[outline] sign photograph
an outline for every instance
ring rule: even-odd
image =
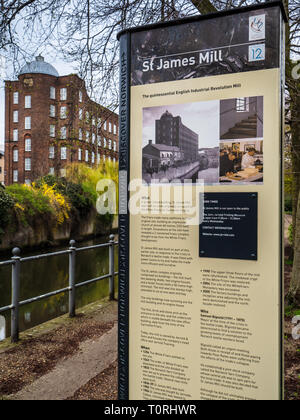
[[[125,400],[281,400],[283,396],[282,314],[283,261],[282,238],[282,121],[284,86],[282,56],[284,52],[285,15],[279,2],[267,4],[126,30],[120,32],[120,171],[119,262],[119,399]]]

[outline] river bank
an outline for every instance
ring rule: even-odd
[[[13,236],[6,240],[5,244],[0,244],[0,262],[11,258],[13,248],[18,247],[21,249],[23,255],[31,255],[37,253],[51,252],[57,249],[63,249],[69,246],[70,240],[75,240],[78,246],[89,241],[101,240],[106,238],[107,239],[110,234],[118,235],[118,218],[114,217],[113,223],[94,231],[92,224],[88,230],[83,228],[81,232],[73,233],[67,228],[62,235],[62,232],[51,239],[47,239],[42,241],[34,242],[27,241],[23,242],[21,240],[13,239]]]
[[[97,213],[93,209],[84,220],[74,222],[66,222],[62,225],[54,229],[49,227],[46,223],[37,230],[34,230],[31,226],[24,227],[20,227],[17,232],[7,232],[2,236],[0,244],[0,260],[2,260],[6,257],[10,257],[13,248],[18,247],[25,253],[34,252],[38,250],[50,250],[57,247],[69,245],[71,239],[79,243],[89,240],[106,236],[112,233],[117,233],[118,229],[118,220],[116,216],[111,223],[107,223],[97,217]]]
[[[84,164],[72,164],[66,170],[66,177],[62,178],[51,175],[47,175],[37,180],[30,185],[14,184],[0,188],[0,251],[10,251],[14,246],[25,249],[48,246],[58,246],[62,241],[73,239],[79,241],[88,237],[111,233],[114,221],[113,211],[102,215],[97,206],[101,204],[101,193],[99,189],[99,182],[109,180],[118,191],[118,165],[107,162],[95,168],[91,168]],[[114,210],[118,207],[118,198],[116,193]]]

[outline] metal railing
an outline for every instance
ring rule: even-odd
[[[76,317],[76,289],[102,280],[109,279],[109,300],[115,300],[115,277],[119,274],[114,270],[115,262],[114,254],[115,246],[119,244],[115,240],[115,235],[110,235],[109,242],[107,243],[79,248],[76,248],[76,242],[71,239],[69,249],[62,251],[45,254],[29,257],[21,258],[21,250],[15,247],[12,252],[13,256],[11,260],[0,262],[0,267],[11,265],[12,269],[11,274],[12,298],[11,305],[0,308],[0,313],[11,310],[11,340],[14,344],[19,341],[19,308],[24,305],[39,301],[62,293],[69,292],[69,317]],[[50,257],[60,256],[61,255],[69,255],[69,286],[62,289],[58,290],[22,301],[20,301],[20,285],[21,263],[26,262],[33,261]],[[76,266],[76,255],[79,252],[109,247],[109,273],[100,277],[85,281],[81,283],[75,283]]]

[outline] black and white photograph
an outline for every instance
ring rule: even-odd
[[[221,140],[259,138],[263,138],[263,113],[264,109],[263,102],[263,96],[257,97],[243,97],[224,100],[220,100],[220,136]]]
[[[219,101],[209,101],[207,102],[196,102],[147,108],[143,108],[143,153],[142,166],[143,179],[146,183],[157,182],[166,182],[190,180],[194,182],[202,179],[205,185],[219,183]]]

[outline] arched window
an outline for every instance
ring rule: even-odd
[[[31,152],[32,148],[31,150],[31,139],[32,138],[29,137],[25,138],[25,152]]]
[[[18,149],[16,146],[13,150],[13,162],[18,162],[19,158]]]

